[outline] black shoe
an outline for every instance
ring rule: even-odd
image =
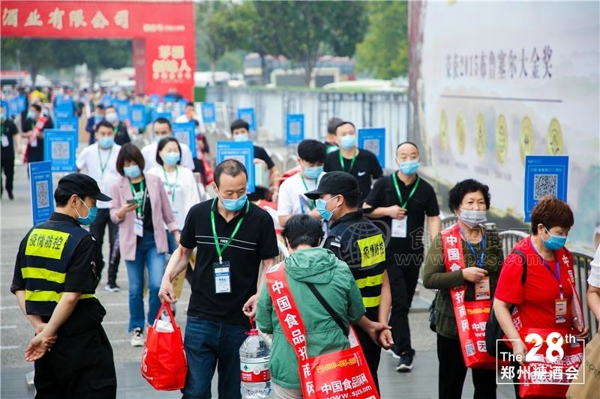
[[[405,352],[400,355],[400,359],[398,364],[396,368],[396,371],[401,372],[409,372],[412,370],[413,364],[413,355]]]
[[[8,191],[7,189],[8,196],[10,200],[14,200],[14,197],[12,191]]]
[[[109,292],[115,293],[120,291],[120,288],[116,283],[108,282],[104,289]]]

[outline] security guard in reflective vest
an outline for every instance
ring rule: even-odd
[[[363,216],[357,207],[360,194],[359,183],[355,177],[345,172],[334,171],[324,175],[316,189],[305,194],[308,198],[317,200],[316,205],[324,221],[331,222],[329,234],[322,247],[330,250],[340,259],[346,262],[351,270],[361,293],[366,310],[366,315],[370,320],[387,324],[391,305],[391,292],[385,264],[385,245],[383,233],[372,221]],[[379,391],[377,372],[380,359],[381,349],[359,328],[355,328],[372,375]],[[381,334],[387,334],[383,339],[392,344],[391,330],[383,330]]]
[[[69,399],[112,399],[116,397],[116,377],[112,348],[101,323],[106,312],[94,294],[99,278],[96,272],[97,260],[96,239],[79,225],[90,225],[97,213],[96,200],[107,201],[112,199],[101,193],[95,180],[84,174],[70,174],[61,179],[54,194],[56,209],[48,221],[32,228],[21,242],[16,260],[11,290],[16,296],[20,307],[33,326],[35,335],[26,348],[25,355],[26,361],[35,361],[35,378],[36,398]]]

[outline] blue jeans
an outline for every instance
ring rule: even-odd
[[[146,264],[148,271],[149,307],[147,315],[147,320],[149,325],[153,324],[161,305],[158,295],[162,278],[165,270],[165,257],[164,253],[158,254],[153,233],[144,231],[144,237],[137,237],[135,261],[125,261],[129,280],[129,308],[130,312],[129,333],[135,328],[145,328],[143,295],[144,283],[144,267]]]
[[[246,332],[250,326],[221,323],[196,317],[188,316],[185,332],[184,344],[188,365],[186,385],[182,391],[184,399],[211,399],[211,382],[218,362],[218,398],[229,399],[240,399],[240,368],[239,349],[246,338]]]
[[[176,242],[175,237],[173,233],[167,230],[166,232],[167,236],[168,245],[169,249],[169,254],[173,254],[175,250],[176,250],[178,246]]]

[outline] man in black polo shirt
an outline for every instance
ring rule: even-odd
[[[372,179],[378,179],[383,175],[383,171],[375,155],[371,151],[357,148],[357,133],[354,125],[351,122],[345,121],[339,124],[336,128],[336,136],[340,147],[339,151],[334,151],[328,154],[324,166],[324,172],[339,171],[346,172],[352,175],[358,180],[360,189],[359,204],[363,202],[371,190]]]
[[[11,119],[7,118],[5,106],[0,105],[0,127],[1,149],[1,167],[2,171],[6,177],[6,190],[10,200],[14,200],[13,191],[13,187],[15,163],[15,147],[14,142],[16,141],[18,154],[21,154],[21,142],[16,125]],[[0,199],[2,196],[3,186],[0,174]]]
[[[186,385],[182,391],[184,398],[211,398],[211,381],[218,361],[219,367],[218,398],[240,399],[239,349],[246,337],[246,331],[251,327],[248,318],[254,316],[260,288],[264,282],[264,270],[274,265],[275,258],[279,253],[273,223],[269,214],[250,202],[246,194],[247,173],[245,168],[239,161],[228,159],[215,167],[213,187],[218,194],[218,198],[203,202],[192,207],[187,216],[178,248],[173,254],[165,272],[159,293],[161,299],[171,303],[177,301],[171,281],[186,268],[193,248],[197,248],[197,252],[184,343],[188,365]],[[260,270],[261,260],[264,265]]]
[[[305,194],[308,198],[316,200],[317,208],[324,220],[332,222],[329,234],[322,247],[330,250],[341,260],[348,264],[359,288],[362,296],[367,318],[373,321],[387,324],[391,303],[390,283],[387,276],[385,243],[382,231],[370,220],[364,217],[358,209],[359,189],[358,180],[348,173],[336,171],[325,174],[316,189]],[[370,339],[367,333],[357,327],[356,331],[376,386],[379,390],[377,372],[380,360],[381,348]],[[392,338],[390,330],[383,330],[381,334],[387,334],[383,342],[391,342]]]
[[[115,143],[121,146],[132,141],[130,137],[126,126],[123,122],[119,121],[117,110],[114,106],[108,106],[105,110],[105,114],[104,119],[113,125],[115,136]]]
[[[433,187],[416,174],[419,164],[419,153],[416,145],[407,141],[397,147],[396,158],[399,168],[397,172],[376,182],[362,208],[371,208],[364,213],[371,219],[381,219],[387,226],[387,268],[392,289],[392,313],[390,321],[395,344],[394,352],[400,359],[396,371],[411,371],[414,353],[411,342],[408,313],[411,306],[419,275],[419,270],[423,262],[423,237],[425,217],[427,217],[428,229],[432,238],[436,236],[440,230],[439,208]]]

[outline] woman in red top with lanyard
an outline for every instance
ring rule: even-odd
[[[546,196],[541,198],[537,205],[533,208],[531,216],[531,228],[532,234],[515,245],[511,254],[505,260],[494,299],[494,311],[506,338],[512,339],[513,355],[522,357],[521,365],[529,363],[536,352],[543,355],[546,345],[535,350],[524,343],[527,334],[533,332],[540,335],[544,343],[551,332],[572,335],[579,338],[586,338],[588,330],[584,327],[580,303],[575,289],[571,253],[564,247],[568,233],[574,222],[573,213],[568,204],[552,196]],[[565,397],[568,385],[544,385],[544,397]],[[517,399],[523,396],[523,386],[516,385]],[[524,268],[523,257],[516,253],[516,249],[523,253],[526,264]],[[527,356],[528,348],[531,353]],[[524,270],[526,274],[522,280]]]

